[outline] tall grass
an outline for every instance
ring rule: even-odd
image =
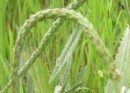
[[[60,93],[57,91],[61,91],[61,93],[101,93],[129,93],[129,75],[126,80],[125,75],[129,74],[128,67],[124,68],[124,66],[128,65],[129,60],[129,42],[127,34],[129,34],[129,28],[125,31],[126,26],[129,24],[129,7],[130,1],[128,0],[120,1],[122,0],[73,0],[32,0],[28,0],[17,1],[19,0],[7,1],[1,0],[0,3],[1,4],[0,11],[0,26],[1,30],[0,33],[0,73],[0,90],[4,89],[4,88],[9,89],[4,93]],[[30,26],[34,26],[29,33],[27,31],[31,28],[26,25],[30,25],[31,19],[35,18],[37,16],[35,23],[38,23]],[[43,12],[44,16],[44,21],[39,23],[37,21],[38,16],[43,17],[39,14]],[[80,5],[80,7],[77,11],[81,13],[82,15],[78,14],[74,11],[69,10],[70,8],[77,9]],[[65,8],[66,6],[68,10],[61,10],[52,9],[55,8]],[[113,69],[113,66],[109,68],[110,63],[111,63],[117,66]],[[60,18],[54,23],[52,22],[58,17],[62,17],[60,20]],[[119,77],[120,79],[116,81],[115,76],[120,75]],[[69,19],[75,20],[74,16],[78,21],[73,22]],[[83,15],[83,21],[78,20]],[[53,17],[53,19],[45,19],[47,17]],[[34,56],[37,52],[37,56],[33,58],[32,53]],[[48,11],[44,9],[53,8]],[[126,64],[121,65],[125,60]],[[78,22],[79,22],[80,26],[76,26]],[[68,19],[63,19],[65,17],[70,18]],[[33,60],[29,59],[30,55]],[[36,16],[32,15],[36,12]],[[8,82],[9,86],[5,86]],[[30,20],[26,21],[25,20],[30,18]],[[81,31],[85,30],[87,33]],[[126,68],[125,72],[122,71]],[[77,1],[80,2],[77,5]],[[54,14],[53,16],[48,14]],[[63,21],[60,24],[59,21]],[[126,34],[124,36],[124,30]],[[12,85],[12,88],[8,88]],[[74,3],[70,5],[73,1]],[[55,33],[56,29],[58,31]],[[118,49],[119,45],[121,47]],[[38,11],[42,11],[38,13]],[[43,41],[41,44],[41,40]],[[86,2],[83,4],[81,3]],[[123,52],[121,51],[126,50]]]

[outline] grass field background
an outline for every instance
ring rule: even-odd
[[[59,93],[58,89],[62,88],[61,93],[105,93],[105,87],[107,84],[108,79],[109,81],[109,76],[103,73],[108,71],[107,65],[104,60],[95,49],[96,46],[92,47],[91,41],[86,34],[86,33],[81,30],[77,23],[72,21],[68,19],[65,19],[64,23],[57,29],[56,33],[54,33],[46,45],[43,52],[39,56],[35,62],[25,74],[18,80],[18,84],[17,93]],[[0,26],[1,30],[0,31],[0,90],[2,90],[9,80],[11,76],[11,71],[13,59],[13,48],[19,32],[19,29],[23,24],[30,16],[38,11],[47,9],[52,8],[50,9],[57,8],[65,8],[75,0],[0,0],[0,21],[1,19]],[[114,60],[116,55],[118,52],[118,48],[122,39],[124,35],[125,30],[130,21],[130,0],[85,0],[85,3],[80,6],[76,11],[79,12],[92,23],[94,28],[98,33],[100,37],[111,54]],[[25,41],[22,45],[21,53],[19,54],[20,58],[20,69],[28,59],[32,53],[36,50],[43,37],[52,24],[57,18],[55,17],[51,19],[45,19],[44,21],[40,22],[33,27],[30,32],[26,37]],[[70,39],[70,35],[72,35],[74,31],[78,33],[77,40],[74,47],[73,44],[74,51],[70,57],[62,68],[59,75],[55,78],[53,83],[49,84],[50,77],[53,77],[53,71],[57,64],[56,60],[59,58],[65,48],[66,42]],[[13,93],[13,87],[4,93]],[[83,33],[80,33],[75,31],[79,31]],[[126,92],[121,92],[124,93]]]

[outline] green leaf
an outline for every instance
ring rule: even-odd
[[[115,64],[116,62],[117,67],[121,73],[121,75],[120,86],[124,86],[128,87],[129,86],[129,82],[128,82],[130,79],[130,29],[128,26],[125,31],[124,36],[122,40],[117,54],[115,60]]]
[[[60,56],[56,61],[56,67],[55,67],[53,72],[50,78],[50,81],[48,82],[52,83],[54,80],[55,82],[56,76],[57,78],[60,73],[62,69],[65,65],[67,61],[72,55],[77,45],[79,39],[82,32],[81,28],[80,30],[79,27],[76,27],[73,32],[69,39],[68,40]]]

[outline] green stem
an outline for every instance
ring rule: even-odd
[[[15,86],[17,81],[18,75],[19,66],[20,62],[20,58],[19,54],[21,53],[22,45],[25,38],[29,32],[29,29],[33,27],[33,25],[34,25],[36,24],[31,24],[27,26],[26,23],[25,23],[19,31],[17,41],[16,39],[16,43],[13,50],[13,55],[14,53],[13,59],[11,73],[11,77],[12,79],[15,75],[14,81],[13,79],[12,81],[14,85],[15,88]],[[78,1],[80,0],[75,0],[74,2],[70,4],[67,8],[70,9],[76,9],[80,7],[86,0],[82,0]],[[53,32],[62,24],[64,20],[62,20],[59,18],[58,20],[57,18],[57,22],[56,20],[48,31],[49,32]],[[7,90],[11,85],[6,84],[9,85],[2,90]]]
[[[92,41],[92,45],[93,45],[95,49],[105,61],[106,62],[112,62],[110,61],[111,57],[110,54],[108,50],[105,46],[103,42],[96,31],[93,27],[91,23],[79,13],[76,12],[72,10],[64,9],[65,8],[60,9],[56,8],[58,9],[48,9],[40,11],[33,15],[27,20],[26,21],[23,26],[24,27],[23,30],[26,31],[30,30],[33,25],[42,20],[46,18],[50,18],[55,16],[56,17],[60,17],[70,19],[78,23],[83,29],[87,34],[89,39]],[[37,57],[38,57],[45,47],[46,45],[46,43],[50,37],[50,33],[46,33],[45,36],[46,37],[42,39],[42,41],[39,46],[34,52],[24,66],[19,72],[18,75],[18,77],[25,73],[35,61]],[[7,85],[9,86],[10,85],[11,87],[12,83],[11,81],[11,83]]]

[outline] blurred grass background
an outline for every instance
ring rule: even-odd
[[[0,26],[1,30],[0,33],[0,91],[8,81],[10,74],[10,69],[13,55],[12,50],[17,36],[18,30],[22,25],[26,19],[28,19],[30,15],[40,10],[51,8],[60,8],[65,7],[70,4],[74,0],[0,0],[0,21],[1,19]],[[116,53],[117,53],[117,49],[123,34],[123,32],[126,26],[130,21],[129,8],[130,0],[87,0],[77,11],[81,12],[84,16],[88,18],[98,32],[105,44],[107,46],[114,58]],[[67,19],[54,35],[49,42],[45,50],[37,60],[25,76],[20,79],[20,93],[33,93],[35,90],[35,93],[50,93],[54,90],[55,86],[48,84],[49,79],[56,64],[56,60],[60,55],[63,48],[71,33],[74,26],[74,23],[68,20]],[[72,59],[72,63],[71,72],[68,78],[68,85],[70,89],[79,82],[84,82],[80,85],[81,89],[76,93],[103,93],[106,83],[107,77],[101,77],[98,72],[101,70],[106,70],[106,66],[103,61],[101,57],[97,54],[91,45],[89,40],[88,40],[86,35],[83,32],[82,35],[77,46]],[[30,34],[27,37],[23,46],[22,53],[20,54],[21,58],[21,67],[24,62],[28,59],[30,54],[36,49],[41,40],[43,36],[54,21],[54,19],[49,19],[39,23],[32,29]],[[63,72],[60,74],[64,76],[67,74]],[[75,89],[71,91],[74,93]]]

